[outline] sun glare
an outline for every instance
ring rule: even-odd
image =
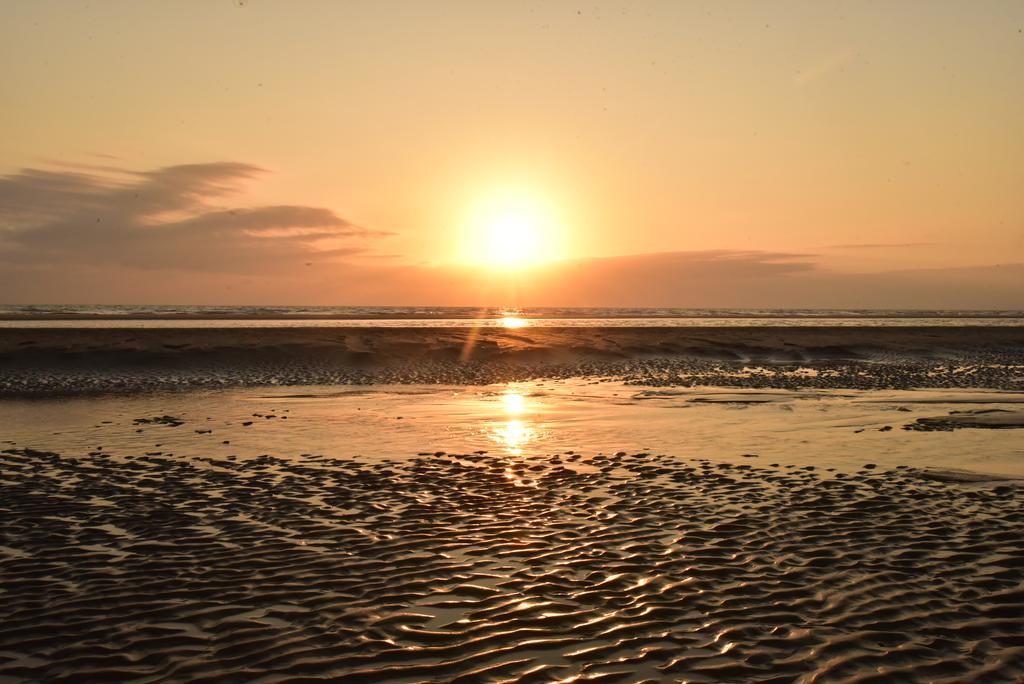
[[[484,228],[485,233],[484,258],[492,264],[508,267],[519,267],[540,261],[543,255],[540,231],[537,218],[525,213],[510,212],[493,218]]]
[[[555,258],[555,224],[551,212],[542,200],[532,195],[508,192],[496,194],[480,202],[472,213],[468,225],[464,256],[470,263],[491,268],[513,270],[537,265]]]
[[[516,392],[509,392],[502,395],[502,401],[504,405],[504,409],[506,413],[516,415],[521,414],[525,411],[526,401],[524,395]]]

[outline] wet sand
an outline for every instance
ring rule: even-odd
[[[1024,327],[937,327],[522,328],[518,329],[391,328],[343,329],[306,328],[100,329],[0,329],[0,395],[63,394],[246,386],[420,383],[483,384],[543,378],[602,376],[650,386],[697,385],[750,387],[895,389],[921,387],[978,387],[1010,389],[1024,388]]]
[[[0,681],[419,682],[675,681],[692,682],[1018,682],[1024,680],[1024,431],[1022,329],[706,329],[696,330],[357,330],[104,330],[0,331]]]
[[[1024,678],[1024,590],[1024,497],[1015,485],[995,480],[969,484],[923,478],[916,468],[880,470],[870,465],[846,473],[772,464],[738,465],[647,454],[525,456],[516,462],[490,454],[426,455],[368,463],[345,457],[221,459],[97,454],[72,457],[14,447],[2,452],[0,678],[16,681],[549,681],[577,676],[583,681],[799,682],[824,681],[1012,682]]]

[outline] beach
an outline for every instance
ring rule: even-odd
[[[0,161],[0,684],[1024,684],[1024,1],[981,2],[348,2],[24,0],[0,3],[3,157]]]
[[[1024,443],[1024,331],[1016,327],[527,328],[0,329],[0,681],[457,682],[652,681],[705,682],[1017,682],[1024,676]]]

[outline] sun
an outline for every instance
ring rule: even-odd
[[[507,267],[520,267],[541,261],[543,257],[543,247],[538,217],[519,210],[513,210],[493,217],[483,228],[485,234],[483,258],[490,264]]]
[[[539,197],[528,193],[507,191],[494,193],[478,203],[471,212],[467,227],[463,259],[476,265],[495,269],[512,270],[535,266],[554,259],[556,239],[554,214]]]

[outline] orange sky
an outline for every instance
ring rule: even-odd
[[[10,301],[366,303],[741,306],[943,306],[1024,306],[1018,265],[1024,263],[1024,4],[1017,2],[562,3],[394,2],[93,2],[13,0],[0,7],[0,286]],[[494,275],[494,262],[523,244],[488,231],[533,232],[524,262],[553,261],[537,269]]]

